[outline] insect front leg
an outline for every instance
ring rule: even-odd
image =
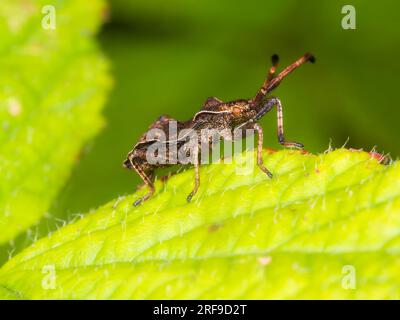
[[[283,114],[282,105],[279,99],[274,97],[271,97],[266,100],[260,109],[258,113],[255,118],[257,122],[264,114],[268,112],[275,106],[277,107],[277,130],[278,142],[282,145],[286,147],[293,147],[301,149],[304,147],[302,143],[297,142],[293,141],[286,141],[284,134],[283,123]]]
[[[277,130],[278,142],[282,145],[286,147],[292,147],[302,149],[304,148],[304,145],[301,143],[293,141],[286,141],[285,136],[284,138],[283,119],[283,114],[282,105],[279,99],[275,98],[270,98],[275,100],[275,102],[277,109]]]
[[[262,153],[263,145],[263,132],[262,128],[258,123],[254,123],[253,128],[257,131],[258,135],[257,154],[257,164],[259,168],[271,178],[273,177],[272,173],[263,165]]]

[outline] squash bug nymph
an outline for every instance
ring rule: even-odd
[[[272,174],[263,164],[262,156],[263,136],[263,129],[257,122],[276,105],[277,111],[277,134],[279,143],[285,147],[304,148],[301,143],[285,140],[283,125],[283,114],[281,101],[275,97],[266,97],[270,92],[275,89],[288,74],[307,61],[314,62],[315,58],[312,54],[306,53],[275,76],[276,69],[279,59],[277,55],[272,56],[272,65],[263,84],[254,97],[250,99],[241,99],[228,102],[224,102],[214,97],[207,98],[202,108],[188,121],[180,122],[166,115],[159,117],[142,136],[139,141],[128,154],[123,164],[126,168],[135,170],[150,190],[146,195],[135,201],[134,206],[138,205],[152,196],[155,191],[154,184],[155,172],[156,168],[178,164],[188,164],[181,160],[180,154],[189,155],[195,170],[195,181],[193,190],[187,197],[187,201],[191,200],[198,190],[200,183],[200,177],[199,173],[201,148],[200,146],[203,141],[201,130],[214,130],[236,132],[240,130],[251,129],[258,134],[257,153],[257,165],[268,177],[272,178]],[[161,144],[165,149],[165,153],[155,152],[161,161],[155,162],[149,161],[149,150],[155,144]],[[149,139],[149,133],[156,130],[166,133],[162,140],[162,134],[154,134]],[[175,132],[170,131],[172,123],[175,125]],[[236,135],[232,135],[230,139],[235,140]],[[188,134],[191,130],[195,135]]]

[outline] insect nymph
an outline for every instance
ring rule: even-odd
[[[154,173],[157,168],[181,163],[169,160],[178,158],[176,154],[178,148],[188,146],[188,150],[195,150],[192,155],[193,163],[195,170],[195,182],[193,190],[186,198],[189,202],[196,193],[200,184],[199,168],[200,164],[200,147],[190,149],[193,145],[188,144],[186,138],[178,136],[181,131],[190,129],[197,133],[204,129],[235,130],[253,129],[258,134],[257,155],[257,166],[272,179],[272,173],[263,165],[262,154],[263,134],[262,127],[256,122],[276,105],[277,111],[278,140],[281,145],[287,147],[304,148],[301,143],[286,140],[284,136],[282,106],[279,98],[266,96],[279,85],[282,79],[295,69],[307,61],[314,62],[316,58],[307,53],[291,64],[276,76],[275,75],[278,58],[277,54],[272,56],[272,65],[263,84],[254,97],[250,99],[241,99],[228,102],[224,102],[214,97],[208,97],[200,111],[196,113],[192,119],[184,122],[177,121],[167,115],[163,115],[153,123],[130,152],[123,164],[126,168],[135,170],[150,189],[148,193],[134,203],[135,206],[143,202],[152,196],[155,191],[154,184]],[[148,151],[151,145],[161,142],[159,138],[155,137],[149,139],[147,133],[156,128],[167,133],[172,121],[176,122],[177,134],[168,134],[164,143],[166,147],[165,159],[164,163],[149,163],[148,158]],[[201,144],[201,137],[195,143],[195,147]]]

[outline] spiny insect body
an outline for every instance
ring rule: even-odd
[[[138,142],[128,154],[123,164],[126,168],[135,170],[149,188],[149,192],[134,203],[135,207],[152,196],[155,191],[154,185],[155,169],[180,163],[176,153],[181,147],[185,150],[196,150],[192,156],[193,163],[195,170],[195,181],[193,191],[186,197],[189,202],[196,193],[200,185],[199,167],[200,167],[201,138],[194,143],[199,147],[193,149],[193,145],[188,144],[186,138],[179,135],[183,130],[191,129],[201,137],[201,130],[207,129],[226,130],[233,132],[237,130],[253,129],[258,134],[257,155],[257,166],[272,179],[272,173],[263,165],[262,154],[263,132],[261,127],[257,122],[276,105],[278,127],[277,131],[279,143],[286,147],[304,148],[301,143],[286,140],[284,136],[282,105],[279,98],[266,96],[279,85],[282,79],[295,69],[307,61],[314,62],[315,58],[310,54],[306,53],[275,76],[278,59],[277,55],[272,56],[272,65],[263,84],[254,97],[250,99],[240,99],[228,102],[224,102],[214,97],[208,97],[202,108],[190,120],[182,122],[165,115],[158,118],[141,137]],[[147,156],[147,152],[151,145],[160,141],[159,137],[148,138],[148,132],[155,129],[159,129],[166,133],[166,138],[164,142],[166,147],[165,161],[161,163],[149,163]],[[169,128],[172,122],[176,123],[176,134],[170,134]],[[237,135],[232,135],[233,139]]]

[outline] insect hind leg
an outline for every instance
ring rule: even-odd
[[[128,159],[130,163],[132,168],[136,171],[143,181],[145,185],[149,187],[149,192],[142,197],[136,200],[132,205],[137,206],[147,200],[154,194],[155,190],[154,183],[153,184],[154,176],[154,171],[152,170],[144,170],[142,166],[131,159]]]

